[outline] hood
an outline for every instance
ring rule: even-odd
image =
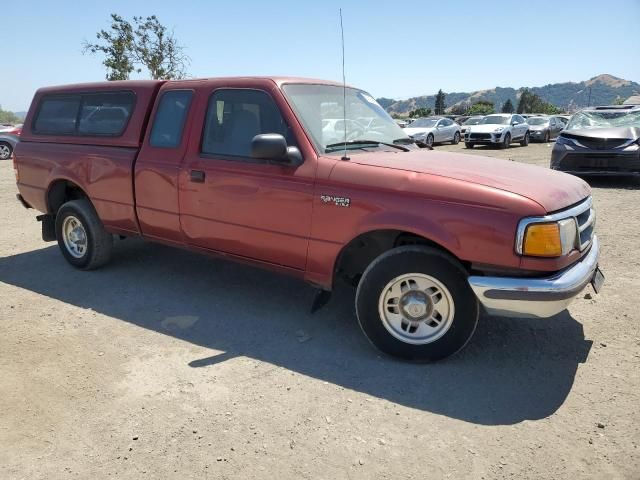
[[[580,129],[564,130],[562,133],[563,136],[578,138],[583,137],[601,139],[636,139],[640,138],[640,127],[613,127],[611,128],[598,128]]]
[[[498,127],[507,128],[509,127],[509,125],[487,124],[480,124],[476,125],[468,126],[467,131],[470,131],[474,133],[493,133]]]
[[[433,132],[435,128],[433,127],[428,127],[416,128],[408,127],[403,129],[403,130],[406,134],[410,136],[414,136],[417,134],[427,133],[431,133]]]
[[[549,213],[571,206],[589,196],[591,192],[587,183],[575,176],[541,167],[488,157],[454,153],[424,150],[419,150],[395,154],[388,152],[369,152],[352,155],[350,161],[359,164],[384,168],[391,168],[449,178],[471,183],[478,184],[520,195],[538,203]]]

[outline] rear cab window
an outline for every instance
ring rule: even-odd
[[[106,136],[121,136],[125,130],[135,105],[135,94],[131,91],[117,91],[117,92],[66,94],[60,95],[56,94],[46,95],[42,98],[34,120],[32,130],[37,135]]]

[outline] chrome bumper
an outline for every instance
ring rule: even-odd
[[[591,282],[598,264],[599,248],[599,241],[594,234],[590,251],[582,260],[565,270],[552,276],[544,278],[518,278],[471,276],[468,280],[472,289],[489,314],[497,316],[522,317],[550,317],[564,310],[584,287]]]

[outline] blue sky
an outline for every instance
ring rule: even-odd
[[[430,1],[416,2],[380,1],[240,1],[230,2],[202,1],[128,1],[88,2],[30,0],[26,2],[6,1],[0,9],[0,42],[4,64],[0,79],[0,106],[13,111],[26,110],[36,88],[47,85],[103,80],[105,72],[99,58],[81,54],[81,43],[107,25],[111,11],[126,16],[156,14],[165,25],[171,27],[191,58],[189,72],[193,77],[235,75],[293,75],[340,80],[341,76],[339,6],[344,10],[347,83],[366,89],[376,97],[404,98],[438,91],[468,91],[495,87],[540,86],[549,83],[584,80],[605,73],[640,82],[640,0],[578,1]]]

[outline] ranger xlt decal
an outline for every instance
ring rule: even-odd
[[[321,195],[321,201],[324,203],[333,203],[337,206],[344,207],[349,207],[350,205],[350,198],[345,197],[341,197],[326,195]]]

